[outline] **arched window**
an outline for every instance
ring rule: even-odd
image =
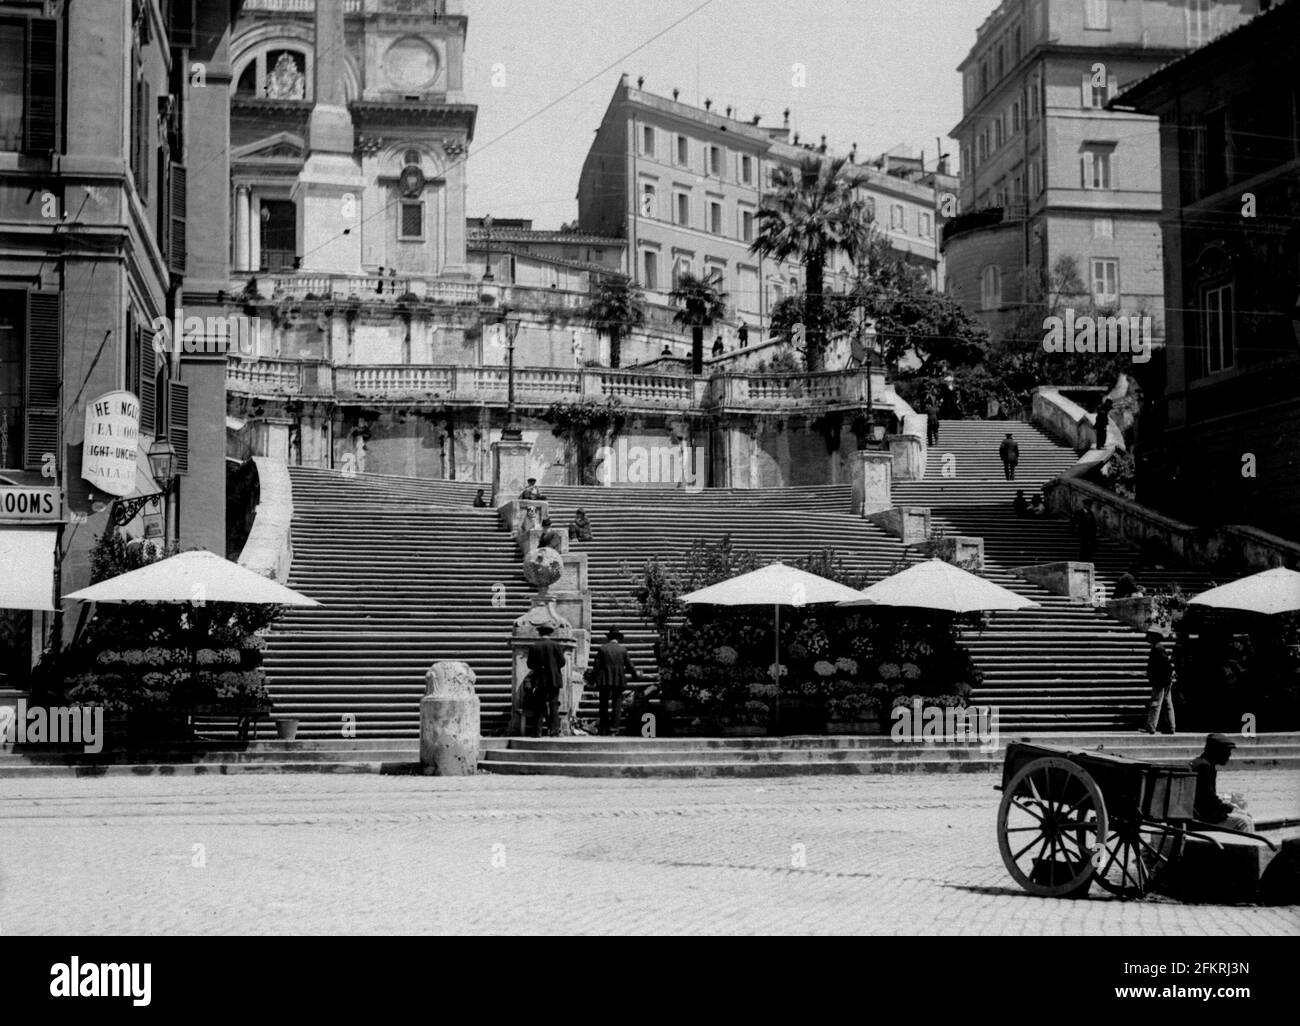
[[[311,100],[308,56],[306,51],[292,47],[272,45],[256,54],[240,72],[236,89],[236,96],[250,98],[263,98],[285,100]]]
[[[1000,268],[995,265],[988,265],[982,270],[980,282],[981,309],[986,310],[996,309],[1002,305],[1002,288]]]

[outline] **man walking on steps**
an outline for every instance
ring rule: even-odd
[[[621,727],[621,712],[622,698],[629,677],[637,681],[641,677],[631,661],[629,652],[623,644],[624,636],[615,626],[608,631],[605,644],[599,647],[595,654],[590,681],[597,690],[599,699],[599,732],[603,735],[619,735]]]
[[[937,445],[939,437],[940,423],[940,408],[936,399],[932,397],[926,409],[927,423],[927,445],[932,446]]]
[[[1016,466],[1019,460],[1019,450],[1018,445],[1013,436],[1009,431],[999,447],[999,455],[1003,464],[1006,481],[1014,481]]]
[[[1173,691],[1177,678],[1171,655],[1165,643],[1166,635],[1162,628],[1150,627],[1145,635],[1150,647],[1147,664],[1147,677],[1151,689],[1146,723],[1142,732],[1149,734],[1156,733],[1162,713],[1167,710],[1168,729],[1160,731],[1166,734],[1174,734],[1176,730]]]

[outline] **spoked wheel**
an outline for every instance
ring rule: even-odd
[[[1016,773],[1004,790],[998,816],[999,849],[1008,872],[1030,894],[1047,897],[1077,896],[1088,892],[1093,873],[1092,856],[1107,840],[1107,819],[1103,798],[1093,778],[1084,770],[1066,758],[1048,757],[1031,762]]]
[[[1159,879],[1181,855],[1184,842],[1183,829],[1126,818],[1111,823],[1111,831],[1102,846],[1093,856],[1094,878],[1104,889],[1123,898],[1141,898],[1151,891]]]

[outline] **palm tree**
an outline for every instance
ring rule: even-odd
[[[674,316],[674,322],[682,327],[690,326],[692,333],[692,373],[698,375],[703,373],[704,330],[726,316],[726,306],[727,294],[719,290],[720,277],[715,270],[701,279],[688,272],[684,272],[680,275],[674,288],[670,293],[670,300],[680,308]]]
[[[757,214],[759,226],[750,252],[779,261],[799,258],[805,270],[805,332],[809,370],[822,370],[826,336],[823,313],[823,294],[826,263],[841,251],[855,261],[873,236],[872,219],[864,200],[855,195],[855,188],[863,182],[861,175],[846,170],[848,158],[806,157],[797,169],[779,167],[773,174],[773,191],[765,196]]]
[[[621,340],[634,328],[645,322],[644,295],[628,276],[617,273],[604,275],[594,285],[585,314],[588,323],[600,332],[608,334],[610,339],[610,366],[618,369],[621,359]]]

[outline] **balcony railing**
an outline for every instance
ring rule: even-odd
[[[689,411],[706,407],[731,409],[820,408],[863,405],[867,398],[866,376],[858,371],[768,375],[723,374],[708,378],[626,370],[601,369],[517,368],[515,374],[516,401],[535,406],[563,400],[615,398],[632,409]],[[326,363],[270,359],[230,360],[226,388],[233,394],[266,398],[333,397],[342,401],[401,402],[433,399],[453,403],[504,403],[508,392],[507,371],[505,367],[384,365],[333,367]],[[885,400],[885,374],[876,371],[872,376],[873,402]]]

